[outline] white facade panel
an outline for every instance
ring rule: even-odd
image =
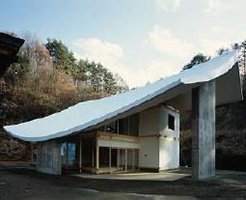
[[[146,138],[141,138],[140,142],[139,159],[139,167],[142,168],[146,168],[159,169],[159,139],[155,137],[144,137]]]
[[[159,106],[152,109],[149,109],[141,113],[140,114],[140,133],[141,141],[140,139],[139,168],[149,168],[161,170],[175,168],[179,167],[179,145],[180,121],[180,117],[178,112],[168,108],[164,106]],[[170,128],[168,124],[169,118],[168,120],[168,115],[171,115],[174,119],[173,129]]]

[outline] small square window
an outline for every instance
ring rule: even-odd
[[[168,114],[168,128],[172,130],[175,130],[175,117],[172,115]]]

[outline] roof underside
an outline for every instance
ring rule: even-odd
[[[88,101],[79,103],[64,110],[46,117],[15,125],[7,126],[3,128],[14,137],[27,141],[43,141],[66,136],[72,134],[93,129],[114,120],[128,116],[164,102],[181,110],[189,110],[191,107],[191,92],[192,88],[196,87],[205,82],[216,79],[217,97],[217,105],[239,101],[242,99],[241,86],[237,63],[239,56],[239,51],[233,51],[212,59],[205,63],[195,66],[188,70],[183,71],[176,75],[166,78],[136,89],[120,94],[115,95],[97,100]]]

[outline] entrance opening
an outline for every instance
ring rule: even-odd
[[[111,149],[111,167],[117,167],[117,149]]]
[[[82,135],[69,138],[62,143],[61,147],[62,173],[80,173],[85,172],[97,174],[104,173],[111,173],[123,171],[123,172],[136,170],[138,165],[138,150],[131,148],[123,148],[117,146],[129,146],[133,145],[131,141],[135,142],[135,137],[114,135],[112,136],[117,138],[113,140],[109,134],[99,132],[98,134],[92,133],[86,133]],[[120,141],[115,140],[118,138],[124,141]],[[110,139],[110,143],[104,141],[109,141]],[[103,139],[100,138],[103,137]]]
[[[99,150],[99,166],[101,169],[105,168],[109,168],[109,148],[107,147],[100,147]]]
[[[135,149],[120,149],[105,147],[100,147],[99,150],[99,173],[110,173],[124,171],[128,171],[137,170],[138,160],[138,151]]]
[[[86,170],[86,168],[90,168],[94,167],[94,161],[95,163],[94,159],[95,145],[94,145],[95,143],[93,138],[88,138],[84,139],[83,137],[82,142],[82,150],[81,154],[82,160],[82,165]]]

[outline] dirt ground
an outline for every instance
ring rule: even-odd
[[[38,173],[35,170],[24,168],[4,167],[0,168],[0,199],[3,200],[13,199],[18,200],[22,199],[29,200],[37,200],[46,199],[53,200],[57,199],[61,200],[70,199],[91,199],[132,199],[136,200],[141,199],[163,199],[167,200],[172,199],[246,199],[246,173],[225,171],[218,171],[216,178],[204,181],[193,181],[190,176],[185,177],[181,179],[173,181],[162,181],[140,180],[130,180],[94,179],[84,178],[68,175],[55,176]]]

